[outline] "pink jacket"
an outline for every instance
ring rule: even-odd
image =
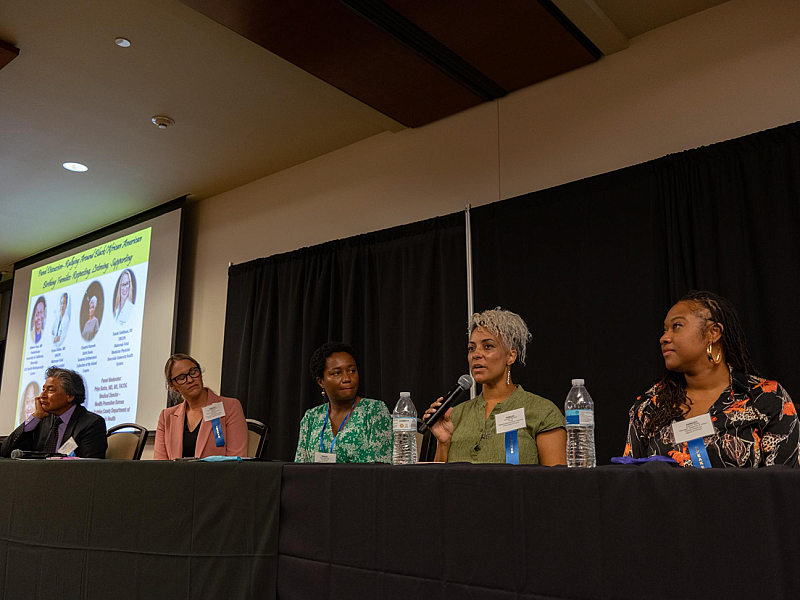
[[[221,397],[208,390],[208,405],[218,402],[223,402],[225,414],[221,419],[222,433],[226,444],[220,447],[216,446],[210,422],[201,421],[195,451],[195,457],[200,458],[214,455],[247,456],[248,431],[244,414],[240,402],[234,398]],[[182,457],[182,451],[186,404],[185,400],[178,405],[162,410],[159,419],[156,434],[154,458],[158,460],[173,459]]]

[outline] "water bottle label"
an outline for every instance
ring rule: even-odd
[[[393,417],[393,432],[412,432],[416,431],[417,427],[417,419],[412,417]]]
[[[594,411],[590,410],[566,410],[566,421],[567,425],[572,425],[585,426],[594,425]]]

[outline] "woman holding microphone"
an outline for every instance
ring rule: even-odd
[[[447,411],[430,429],[437,440],[436,462],[501,463],[505,462],[549,465],[566,464],[566,433],[564,416],[551,401],[527,391],[512,382],[511,368],[518,358],[525,365],[526,347],[531,336],[525,323],[518,314],[498,308],[471,315],[469,327],[468,360],[471,373],[476,382],[482,384],[482,393],[476,397]],[[518,411],[513,420],[518,428],[501,433],[497,431],[500,422],[510,422],[510,411]],[[443,401],[440,397],[424,414],[423,419],[429,418]]]

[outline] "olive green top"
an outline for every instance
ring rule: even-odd
[[[520,457],[520,464],[539,464],[538,449],[535,438],[540,433],[565,427],[565,418],[559,409],[549,400],[526,391],[519,384],[516,390],[504,401],[495,405],[487,420],[485,416],[486,403],[482,394],[454,408],[451,417],[454,424],[454,431],[447,460],[451,462],[494,463],[506,463],[505,434],[496,434],[495,415],[520,408],[525,408],[526,427],[518,430],[518,438]]]

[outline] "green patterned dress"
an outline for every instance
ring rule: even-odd
[[[336,462],[356,462],[365,463],[376,462],[391,463],[393,434],[392,429],[392,420],[386,405],[381,401],[366,398],[362,398],[355,408],[342,429],[338,433],[335,446]],[[315,452],[320,451],[320,437],[325,420],[327,403],[308,410],[301,421],[298,445],[294,462],[315,462]],[[322,440],[324,452],[330,452],[333,435],[329,421]]]

